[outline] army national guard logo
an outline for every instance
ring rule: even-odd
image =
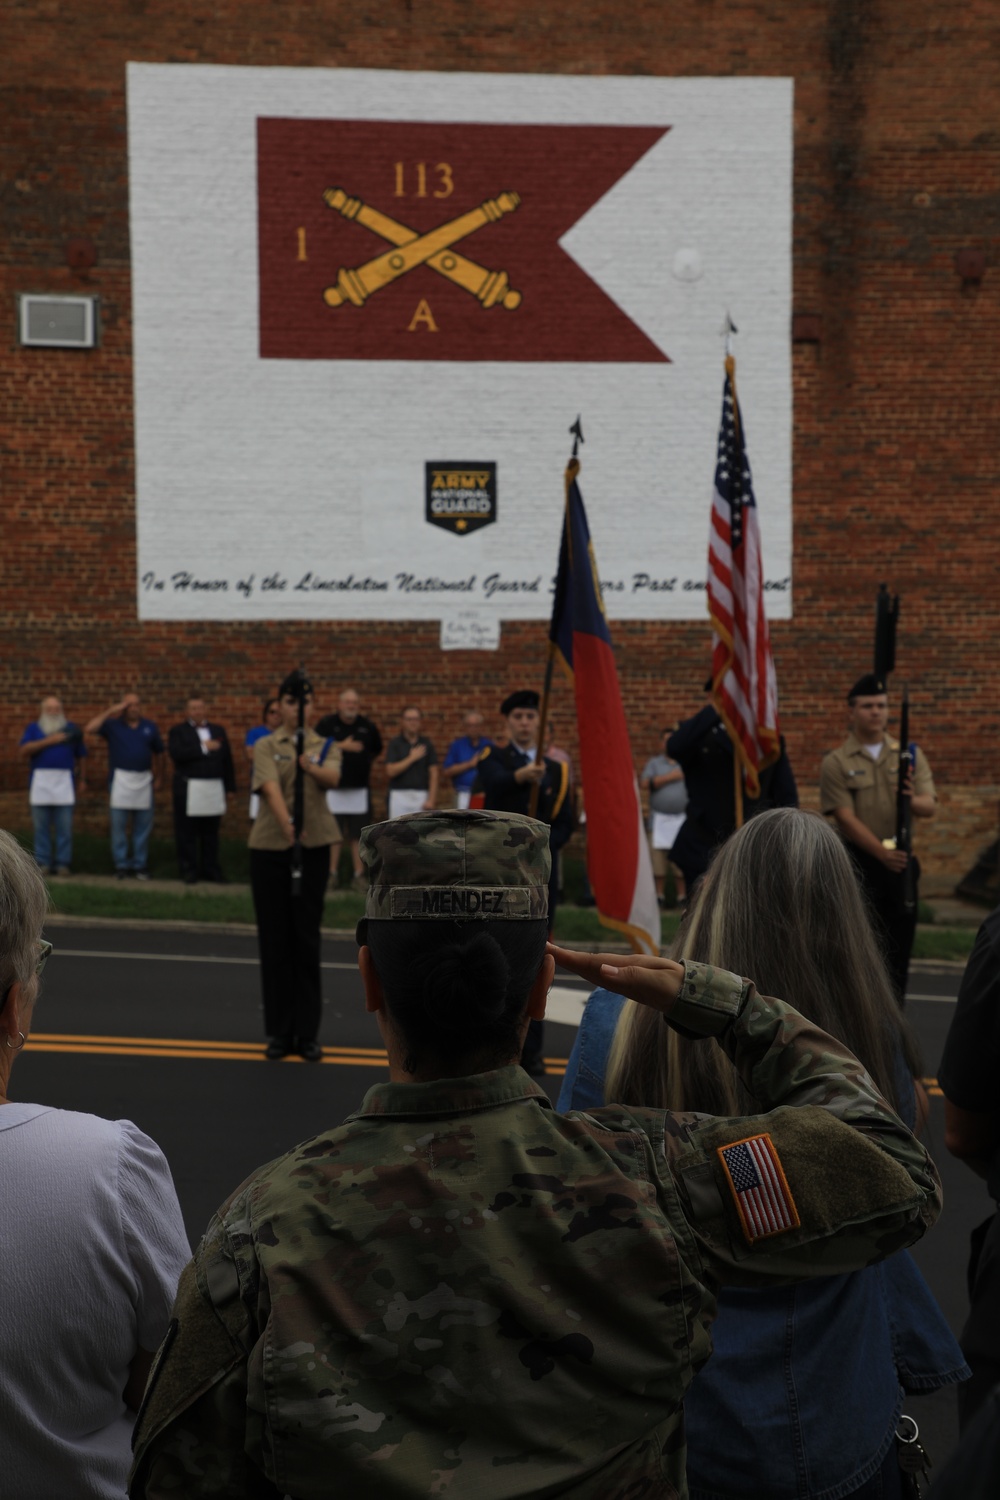
[[[428,462],[426,466],[425,497],[425,517],[429,523],[461,536],[491,524],[497,520],[497,479],[495,462],[474,463]]]

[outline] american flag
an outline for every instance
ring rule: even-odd
[[[744,769],[748,796],[759,796],[758,772],[776,760],[780,752],[776,678],[765,612],[759,524],[734,381],[734,360],[727,358],[709,545],[708,597],[713,629],[712,664],[713,701],[733,742],[735,752]]]
[[[769,1135],[763,1134],[718,1148],[718,1154],[725,1169],[747,1239],[750,1243],[798,1226],[800,1219],[776,1151]]]

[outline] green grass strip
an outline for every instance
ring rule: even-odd
[[[954,928],[931,926],[917,929],[913,951],[913,958],[931,960],[966,961],[971,951],[978,931],[973,927]]]

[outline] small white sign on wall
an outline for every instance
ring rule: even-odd
[[[501,623],[499,613],[470,609],[445,615],[441,621],[440,649],[445,650],[469,650],[494,651],[500,648]]]

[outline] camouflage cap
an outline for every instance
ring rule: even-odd
[[[369,878],[365,915],[372,919],[547,919],[551,861],[548,825],[526,816],[486,810],[418,812],[363,828],[359,850]]]

